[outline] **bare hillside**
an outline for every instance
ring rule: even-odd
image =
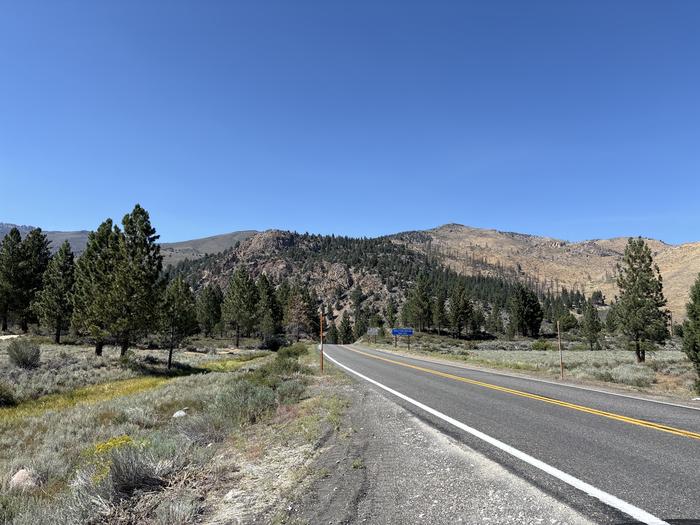
[[[432,253],[458,272],[465,274],[496,274],[516,276],[529,279],[542,290],[556,290],[562,287],[581,290],[588,294],[599,289],[610,299],[618,293],[615,282],[616,266],[621,259],[627,242],[626,238],[586,241],[574,243],[552,238],[474,228],[456,224],[450,224],[422,232],[407,232],[393,236],[396,241],[413,247],[421,251]],[[657,240],[647,239],[661,270],[670,307],[676,320],[684,317],[689,290],[700,271],[700,243],[672,246]]]

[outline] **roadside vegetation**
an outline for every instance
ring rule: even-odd
[[[0,522],[21,524],[110,522],[189,523],[202,513],[216,511],[216,502],[207,500],[216,485],[231,475],[219,463],[222,450],[248,451],[250,447],[285,446],[290,453],[302,446],[310,455],[313,444],[326,429],[333,429],[343,404],[331,395],[320,396],[328,379],[315,378],[315,360],[308,355],[306,344],[297,344],[273,354],[265,352],[241,352],[232,354],[181,352],[176,355],[176,367],[168,371],[166,358],[149,351],[119,359],[119,348],[105,348],[99,381],[89,373],[98,360],[87,347],[72,347],[62,359],[63,347],[40,345],[42,360],[55,366],[58,378],[70,379],[70,384],[50,387],[51,395],[38,388],[26,390],[23,397],[0,410]],[[4,342],[0,350],[3,379],[11,368],[7,351],[9,345]],[[40,366],[25,370],[27,380],[46,375]],[[264,450],[257,451],[255,461],[263,462]],[[302,455],[296,459],[302,464],[309,457]],[[257,438],[269,433],[267,440]]]

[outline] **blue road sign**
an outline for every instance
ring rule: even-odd
[[[397,336],[411,336],[414,334],[414,330],[411,328],[396,328],[392,329],[392,335]]]

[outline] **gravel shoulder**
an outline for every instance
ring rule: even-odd
[[[339,432],[334,434],[311,465],[310,471],[314,473],[297,489],[285,507],[285,515],[280,521],[286,523],[318,523],[337,524],[374,523],[378,524],[411,523],[584,524],[592,523],[575,511],[473,450],[432,428],[364,383],[354,382],[344,388],[351,402]]]

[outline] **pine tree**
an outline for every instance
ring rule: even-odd
[[[393,297],[390,297],[385,310],[384,315],[387,325],[391,328],[396,328],[397,312],[397,306],[395,301]]]
[[[185,338],[196,333],[198,329],[195,298],[190,287],[180,275],[169,283],[165,291],[161,314],[161,331],[168,341],[169,348],[168,361],[168,369],[172,367],[173,350],[180,345]]]
[[[433,326],[437,329],[439,336],[442,332],[442,328],[447,324],[447,316],[445,306],[447,299],[444,291],[441,291],[435,298],[432,310],[433,320]]]
[[[597,310],[592,299],[585,304],[581,324],[581,333],[588,342],[592,351],[595,347],[599,347],[599,341],[600,333],[602,330],[602,324]]]
[[[455,338],[461,338],[462,329],[468,327],[473,313],[473,306],[468,296],[463,282],[460,281],[452,288],[449,299],[447,313],[449,325]]]
[[[9,313],[15,309],[19,301],[21,277],[21,267],[23,255],[21,234],[17,228],[12,228],[4,238],[0,247],[0,307],[1,327],[2,331],[8,331],[8,325]]]
[[[356,321],[353,328],[353,336],[354,340],[358,340],[366,334],[368,329],[368,325],[366,317],[362,314]]]
[[[476,336],[480,333],[485,322],[485,317],[482,309],[479,305],[474,305],[472,313],[469,324],[470,329],[472,336]]]
[[[154,327],[158,327],[159,315],[158,308],[162,300],[163,284],[161,279],[162,257],[157,241],[159,237],[151,224],[148,212],[137,203],[131,213],[125,215],[122,221],[123,232],[118,233],[117,258],[108,295],[108,331],[113,339],[121,346],[121,356],[125,356],[129,347],[134,340],[146,334]]]
[[[223,300],[223,294],[218,284],[213,283],[207,285],[200,293],[196,302],[197,319],[201,330],[206,337],[210,337],[221,320],[221,311]]]
[[[543,317],[543,313],[538,299],[535,293],[531,290],[518,282],[511,297],[509,306],[510,328],[514,333],[518,333],[524,336],[538,337]]]
[[[431,300],[429,283],[426,276],[421,274],[418,278],[414,287],[411,291],[407,300],[408,307],[408,320],[415,325],[418,331],[424,331],[429,327],[432,319],[431,310]]]
[[[239,265],[232,278],[227,289],[222,307],[222,318],[226,323],[234,328],[236,335],[236,347],[240,346],[240,333],[249,334],[255,329],[256,321],[257,291],[254,282],[245,268],[241,265]]]
[[[353,343],[353,328],[347,311],[343,313],[340,324],[338,337],[340,344],[349,344]]]
[[[487,331],[492,334],[503,333],[504,331],[503,320],[502,320],[500,307],[497,305],[492,306],[487,322],[486,327]]]
[[[700,274],[692,287],[690,294],[690,300],[686,307],[687,313],[687,319],[683,325],[683,349],[688,358],[693,364],[698,378],[695,384],[696,391],[700,394]]]
[[[72,315],[72,306],[69,299],[73,291],[75,280],[75,271],[74,256],[69,243],[67,239],[50,261],[43,277],[44,287],[38,292],[32,305],[32,309],[42,323],[53,330],[55,343],[60,344],[61,331],[67,327]]]
[[[277,335],[281,330],[282,312],[275,293],[274,287],[265,274],[261,274],[256,284],[257,288],[257,296],[258,300],[257,309],[258,329],[260,333],[264,346],[269,347],[274,344],[274,341]]]
[[[337,328],[334,321],[330,321],[328,329],[325,336],[325,342],[329,344],[338,344],[338,340],[339,336]]]
[[[666,300],[663,294],[662,278],[658,266],[653,263],[651,250],[642,238],[634,239],[630,238],[628,242],[621,265],[618,265],[618,275],[617,284],[620,290],[620,297],[616,304],[616,320],[618,328],[634,346],[637,362],[645,362],[646,346],[665,341],[668,336],[667,327],[670,313],[665,309]]]
[[[43,277],[51,257],[48,239],[39,227],[30,231],[26,236],[21,245],[22,261],[20,265],[19,280],[19,294],[16,306],[16,312],[20,319],[20,325],[23,332],[27,332],[29,323],[33,317],[31,306],[37,294],[43,286]]]
[[[71,321],[74,330],[79,334],[89,336],[95,345],[95,352],[98,356],[102,355],[102,349],[109,336],[108,328],[109,312],[109,289],[112,285],[114,272],[118,259],[118,246],[121,233],[114,227],[111,219],[107,219],[100,225],[96,231],[89,233],[86,248],[78,260],[76,265],[74,290],[70,299],[73,309]]]

